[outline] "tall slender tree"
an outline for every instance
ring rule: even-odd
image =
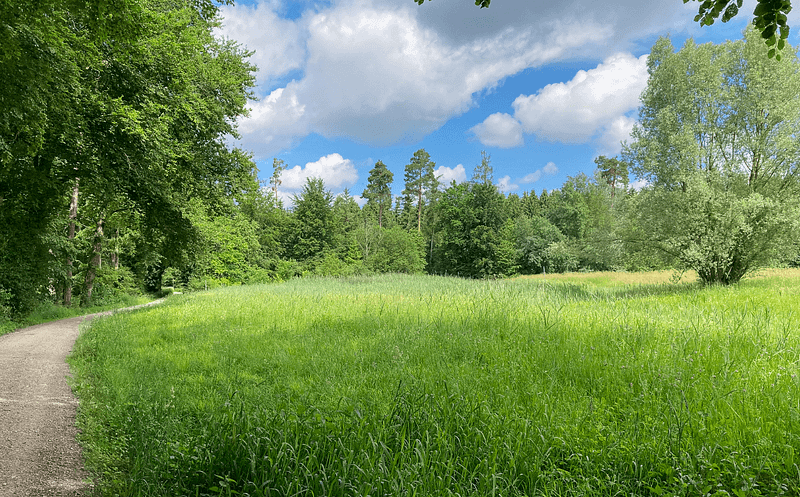
[[[391,186],[393,181],[393,174],[382,161],[378,160],[370,172],[367,185],[361,196],[367,199],[367,205],[376,206],[378,210],[378,221],[379,227],[383,227],[383,219],[384,211],[390,209],[392,200]]]
[[[423,148],[414,153],[414,154],[405,168],[405,188],[403,191],[405,208],[415,204],[416,210],[417,231],[421,233],[422,225],[423,211],[426,205],[426,200],[434,195],[438,187],[438,181],[434,173],[435,163],[430,160],[430,156]]]

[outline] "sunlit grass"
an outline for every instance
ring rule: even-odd
[[[800,292],[800,279],[768,274],[733,287],[703,287],[695,283],[614,283],[607,274],[593,273],[600,280],[547,280],[475,281],[425,276],[300,280],[272,286],[237,287],[175,297],[163,306],[97,322],[80,337],[73,359],[89,466],[102,478],[98,486],[109,495],[715,495],[799,494],[800,408],[800,318],[795,310]]]

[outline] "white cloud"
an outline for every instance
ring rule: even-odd
[[[642,189],[650,184],[647,180],[643,179],[637,179],[629,185],[631,189],[638,191]]]
[[[559,170],[555,163],[551,161],[547,163],[543,169],[544,174],[553,175],[557,174]]]
[[[536,170],[535,172],[528,174],[521,179],[520,182],[524,184],[534,183],[536,182],[541,178],[542,174],[542,170]]]
[[[482,145],[504,148],[510,148],[524,145],[521,123],[509,115],[504,113],[495,113],[486,118],[483,123],[477,125],[469,130],[477,136]]]
[[[439,180],[441,186],[447,188],[454,181],[457,183],[461,183],[466,181],[466,172],[464,167],[461,163],[453,168],[451,168],[444,166],[440,166],[434,170],[434,174]]]
[[[270,152],[274,152],[287,147],[298,137],[307,134],[307,128],[302,119],[306,111],[306,106],[298,100],[296,92],[297,85],[293,82],[286,87],[274,90],[268,96],[257,102],[252,103],[250,109],[250,116],[239,121],[239,131],[243,137],[245,147],[255,151],[254,155],[257,160],[268,156]]]
[[[279,6],[272,6],[265,3],[254,5],[221,6],[220,10],[223,18],[223,26],[218,32],[225,37],[233,39],[254,51],[249,60],[258,66],[258,79],[261,84],[267,83],[272,78],[284,75],[303,66],[305,55],[305,30],[302,21],[296,22],[281,18],[274,10]]]
[[[646,65],[647,56],[635,57],[630,54],[620,53],[608,58],[594,69],[587,71],[580,70],[570,82],[547,85],[534,95],[520,95],[512,104],[515,111],[514,117],[520,121],[525,132],[533,134],[542,139],[567,143],[585,143],[599,133],[613,135],[615,122],[626,113],[636,109],[639,104],[639,96],[646,86],[648,77]]]
[[[525,184],[534,183],[540,180],[543,174],[554,175],[558,173],[558,167],[552,161],[547,163],[544,167],[533,172],[528,174],[519,180],[521,183]]]
[[[308,178],[321,178],[327,188],[341,188],[354,185],[358,179],[358,173],[352,161],[345,159],[338,153],[335,153],[322,157],[317,162],[309,162],[303,167],[297,165],[282,172],[281,177],[282,183],[280,189],[299,191],[306,183]]]
[[[500,179],[496,185],[499,191],[506,193],[519,189],[519,185],[512,183],[510,176],[506,175]]]
[[[617,155],[621,150],[621,143],[629,140],[636,120],[630,117],[624,115],[616,118],[610,123],[606,125],[602,134],[598,139],[600,147],[599,153],[605,155]]]
[[[449,119],[473,107],[475,94],[493,88],[506,77],[523,70],[574,55],[576,49],[598,43],[611,35],[610,29],[589,19],[564,21],[554,18],[523,28],[508,28],[457,42],[442,36],[419,21],[425,10],[412,2],[381,2],[377,0],[342,0],[329,7],[307,12],[296,21],[276,20],[273,14],[262,7],[256,9],[239,6],[226,9],[227,19],[238,20],[242,39],[262,57],[272,57],[275,69],[265,69],[268,75],[278,75],[299,64],[302,77],[270,92],[263,101],[254,103],[252,115],[240,124],[244,147],[253,150],[257,158],[268,156],[311,133],[318,133],[326,137],[344,137],[375,145],[414,142],[437,129]],[[289,34],[290,42],[277,41],[278,49],[269,45],[272,36],[260,36],[255,26],[242,20],[249,16],[263,18],[265,23]],[[281,47],[289,47],[291,54],[281,59]],[[230,27],[222,30],[225,35],[235,36]],[[284,24],[294,22],[292,30]]]

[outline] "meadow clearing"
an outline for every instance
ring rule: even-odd
[[[172,297],[163,305],[96,321],[81,334],[71,358],[86,460],[102,495],[276,495],[554,495],[800,495],[800,271],[767,271],[731,287],[702,287],[688,278],[672,284],[669,273],[630,274],[596,273],[483,281],[427,276],[393,275],[336,279],[300,279],[273,285],[232,287]]]

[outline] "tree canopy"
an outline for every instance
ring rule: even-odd
[[[743,40],[717,45],[696,45],[691,39],[677,52],[665,37],[657,41],[648,60],[649,83],[643,94],[640,121],[633,131],[634,142],[624,151],[634,173],[650,182],[640,214],[649,239],[674,256],[687,268],[695,269],[705,282],[734,283],[751,271],[768,263],[782,252],[790,253],[797,238],[800,190],[797,165],[800,160],[800,144],[796,138],[800,132],[800,63],[794,54],[781,61],[764,57],[766,49],[754,28],[747,31]]]

